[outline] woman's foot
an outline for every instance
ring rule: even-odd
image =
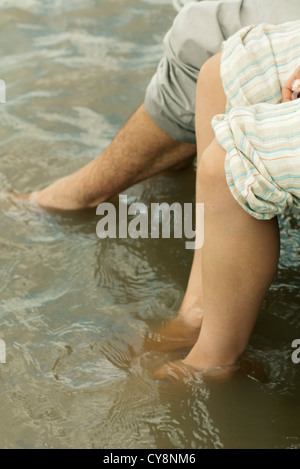
[[[262,383],[267,382],[267,374],[261,365],[248,357],[244,354],[237,363],[232,365],[208,368],[200,368],[191,364],[185,360],[166,363],[158,367],[152,371],[153,376],[158,379],[162,379],[166,378],[178,381],[185,382],[190,379],[195,380],[200,376],[207,382],[212,381],[225,382],[231,379],[236,372],[238,372]]]
[[[198,368],[191,365],[183,360],[184,361],[175,361],[163,364],[163,365],[157,368],[152,372],[154,377],[158,379],[170,379],[179,382],[185,383],[189,381],[205,380],[205,382],[213,381],[214,382],[227,382],[240,369],[239,365],[226,366],[222,367],[217,367],[205,369]]]
[[[198,306],[194,306],[185,312],[181,311],[180,310],[177,317],[168,321],[163,327],[156,332],[148,336],[144,345],[144,350],[155,350],[161,352],[190,348],[194,346],[198,338],[202,321],[202,309]]]

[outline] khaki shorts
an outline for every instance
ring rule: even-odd
[[[145,105],[147,111],[154,122],[175,140],[183,142],[195,143],[195,103],[197,78],[202,65],[209,58],[220,50],[223,42],[243,27],[252,24],[258,24],[263,22],[277,24],[299,18],[300,12],[300,1],[294,0],[208,0],[197,2],[190,2],[186,4],[176,17],[172,27],[164,37],[164,55],[158,65],[157,71],[146,90]]]

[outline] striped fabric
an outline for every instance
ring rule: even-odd
[[[295,205],[300,209],[300,100],[282,103],[282,87],[295,70],[300,64],[300,20],[276,26],[264,24],[244,28],[225,42],[223,48],[221,66],[221,76],[227,100],[226,114],[215,116],[212,122],[216,137],[221,146],[226,150],[225,169],[228,185],[234,197],[245,210],[257,219],[269,219],[283,212],[287,206]]]

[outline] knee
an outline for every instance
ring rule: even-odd
[[[197,182],[202,186],[200,187],[206,186],[211,187],[214,181],[214,171],[213,156],[211,152],[209,146],[208,148],[204,150],[204,151],[198,160],[197,173]]]
[[[219,145],[215,139],[210,146],[205,149],[200,158],[198,158],[197,175],[197,185],[198,183],[203,190],[204,187],[206,192],[213,192],[216,188],[220,189],[222,187],[226,185],[227,186],[224,166],[225,156],[225,152]]]
[[[206,60],[202,66],[199,75],[199,79],[201,76],[201,78],[205,76],[212,76],[220,73],[221,52],[218,53],[212,56],[207,60]]]
[[[221,53],[218,53],[207,60],[202,66],[199,73],[197,83],[197,88],[201,88],[202,92],[205,91],[205,93],[215,93],[217,88],[220,84],[221,79],[220,75]]]

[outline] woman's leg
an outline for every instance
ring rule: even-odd
[[[227,185],[224,168],[225,152],[214,139],[203,154],[197,172],[197,187],[199,200],[205,204],[205,238],[203,247],[201,264],[203,289],[203,320],[198,339],[183,362],[175,362],[164,365],[154,372],[155,377],[160,378],[170,375],[180,377],[185,376],[190,369],[182,365],[185,364],[197,369],[204,369],[237,364],[247,345],[261,306],[277,268],[280,244],[277,218],[267,221],[260,221],[248,214],[234,199]],[[216,374],[217,379],[225,379],[230,377],[232,367]],[[254,374],[262,373],[255,369]]]
[[[196,109],[196,126],[197,148],[197,165],[199,169],[202,154],[204,151],[214,139],[214,133],[211,125],[211,121],[214,116],[225,112],[226,100],[220,75],[221,52],[207,61],[203,66],[199,75],[197,86]],[[202,319],[203,300],[202,283],[202,276],[201,261],[202,257],[201,248],[195,251],[193,263],[185,296],[180,309],[179,314],[183,316],[190,325],[200,326]],[[201,202],[198,183],[196,186],[196,203]]]
[[[196,342],[202,321],[203,311],[202,276],[201,260],[202,254],[200,248],[194,252],[194,257],[187,288],[184,298],[176,318],[168,322],[159,332],[154,339],[159,345],[160,350],[167,349],[178,348],[182,346],[191,346]],[[205,148],[207,148],[214,138],[214,134],[211,124],[212,118],[217,114],[225,112],[226,100],[220,75],[221,52],[211,58],[203,65],[199,75],[197,86],[196,109],[197,149],[197,164],[199,168],[201,156]],[[196,185],[196,203],[201,202],[198,189],[200,185]]]
[[[211,119],[216,113],[224,112],[225,98],[218,71],[220,66],[220,56],[214,56],[204,67],[199,77],[197,92],[196,127],[198,159],[196,201],[205,204],[205,239],[203,248],[195,252],[193,265],[186,294],[178,316],[175,320],[169,322],[161,332],[161,343],[168,349],[167,339],[175,336],[182,337],[183,343],[195,345],[184,361],[197,367],[208,367],[235,363],[246,347],[258,313],[276,270],[279,256],[279,236],[277,220],[267,221],[259,221],[247,214],[234,199],[227,185],[224,168],[225,152],[214,139],[214,135],[210,123]],[[200,335],[196,334],[202,325]],[[209,147],[204,151],[206,143]]]
[[[200,201],[205,204],[205,238],[202,254],[203,303],[204,313],[201,331],[197,342],[184,361],[198,368],[207,368],[234,364],[245,350],[262,303],[276,271],[279,257],[279,234],[277,220],[261,221],[250,216],[234,199],[227,185],[224,169],[225,152],[214,139],[202,155],[197,174],[197,188]]]

